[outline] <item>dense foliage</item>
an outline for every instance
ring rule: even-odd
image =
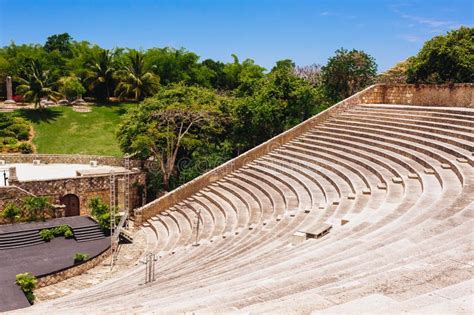
[[[407,74],[408,76],[407,81],[410,83],[439,83],[450,82],[454,83],[461,82],[474,82],[474,28],[466,27],[462,27],[457,30],[450,31],[444,36],[437,36],[426,42],[423,47],[417,55],[409,59]]]
[[[111,219],[110,206],[104,203],[100,197],[96,196],[96,197],[91,198],[88,204],[89,209],[92,217],[96,220],[103,231],[107,233],[110,231]],[[112,211],[117,211],[117,209],[112,209]]]
[[[323,96],[318,88],[296,74],[294,64],[287,59],[279,62],[267,75],[261,75],[250,63],[241,69],[234,69],[236,73],[246,72],[245,76],[236,75],[237,81],[233,93],[219,93],[213,89],[195,86],[188,86],[183,83],[170,85],[161,89],[152,97],[148,98],[125,116],[118,133],[118,138],[123,151],[144,158],[150,158],[155,161],[158,167],[153,178],[155,184],[160,183],[165,191],[189,180],[295,125],[325,108],[326,104]]]

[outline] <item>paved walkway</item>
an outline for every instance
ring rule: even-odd
[[[91,258],[97,256],[110,246],[110,237],[102,239],[86,242],[78,242],[73,239],[66,239],[63,237],[58,237],[49,242],[38,245],[0,251],[0,312],[21,308],[30,306],[23,293],[15,283],[15,275],[19,273],[30,272],[37,276],[45,275],[70,267],[74,265],[73,258],[75,253],[80,252],[87,253]],[[0,232],[16,231],[45,228],[55,226],[59,224],[68,224],[72,227],[76,227],[91,224],[91,219],[84,217],[73,217],[50,220],[46,222],[40,222],[10,225],[0,227]]]

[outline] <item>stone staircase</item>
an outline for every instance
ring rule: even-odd
[[[73,228],[73,231],[75,239],[79,242],[89,241],[93,240],[102,239],[106,237],[104,233],[98,224],[93,223],[93,224]]]
[[[148,252],[156,254],[156,281],[143,286],[144,265],[131,268],[120,276],[73,295],[32,307],[31,312],[41,312],[52,308],[57,311],[94,312],[227,313],[295,313],[308,314],[325,311],[334,313],[392,311],[424,312],[449,311],[472,313],[474,258],[473,244],[474,234],[474,110],[469,108],[375,104],[360,104],[331,115],[302,134],[198,191],[150,218],[143,226]],[[197,219],[201,229],[195,230]]]
[[[28,230],[13,232],[0,233],[0,250],[12,249],[17,248],[36,245],[39,244],[44,243],[43,239],[39,235],[39,229],[31,229],[33,230]]]

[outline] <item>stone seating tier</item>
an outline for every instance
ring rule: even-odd
[[[156,281],[143,286],[145,264],[138,265],[120,276],[66,297],[36,305],[25,311],[42,312],[52,308],[56,311],[95,312],[234,313],[315,313],[355,312],[359,313],[438,312],[473,312],[472,298],[474,217],[474,171],[473,166],[474,110],[470,108],[375,104],[359,104],[335,112],[300,135],[275,148],[149,219],[142,228],[146,235],[148,251],[156,254]],[[200,230],[195,231],[198,217]]]

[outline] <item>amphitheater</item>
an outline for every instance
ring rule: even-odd
[[[137,233],[145,233],[148,252],[156,255],[154,280],[145,284],[145,264],[141,262],[118,276],[74,294],[16,311],[24,313],[247,313],[430,313],[473,313],[474,269],[474,180],[473,159],[474,119],[473,84],[447,86],[371,86],[310,119],[151,203],[135,210]]]

